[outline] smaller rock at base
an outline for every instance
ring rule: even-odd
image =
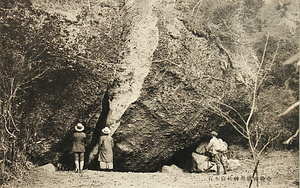
[[[55,166],[52,164],[50,163],[42,166],[40,166],[35,169],[44,171],[48,172],[52,172],[56,171]]]
[[[174,165],[169,166],[165,165],[163,166],[161,172],[164,173],[171,173],[172,174],[181,173],[184,171],[182,169],[173,164]]]

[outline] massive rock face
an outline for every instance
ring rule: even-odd
[[[101,60],[90,61],[99,63],[99,69],[94,71],[100,74],[87,74],[85,78],[80,74],[73,79],[68,80],[74,94],[74,98],[78,100],[75,106],[74,101],[66,91],[65,97],[58,107],[57,114],[53,111],[47,121],[54,127],[60,127],[61,138],[67,137],[57,143],[58,148],[53,147],[56,151],[64,154],[62,162],[68,163],[71,169],[73,164],[68,153],[73,125],[79,121],[83,122],[86,126],[86,132],[89,138],[88,155],[95,157],[95,149],[100,130],[104,125],[113,128],[115,144],[114,151],[115,170],[126,171],[157,171],[165,164],[169,163],[175,156],[193,145],[198,145],[205,135],[219,125],[218,119],[204,107],[210,98],[222,98],[234,80],[229,63],[229,59],[225,53],[208,38],[201,37],[185,26],[183,19],[184,15],[176,6],[176,1],[170,0],[130,0],[120,7],[120,13],[115,7],[113,2],[119,3],[119,1],[103,1],[100,6],[95,6],[99,20],[91,20],[99,22],[99,29],[103,25],[109,25],[105,18],[105,12],[118,12],[123,23],[115,24],[120,27],[110,27],[114,29],[122,30],[123,35],[120,39],[122,48],[107,40],[107,36],[112,37],[117,44],[115,36],[101,32],[102,42],[94,47],[103,48],[99,55],[90,56]],[[108,48],[119,51],[119,61],[115,62],[116,58],[107,57],[111,54]],[[57,101],[61,96],[61,91],[53,94],[49,90],[53,99]],[[110,79],[108,75],[112,75],[113,82],[107,90],[105,82]],[[88,168],[97,168],[97,163],[88,164]],[[77,23],[76,27],[80,32],[80,27],[89,27]],[[64,82],[63,76],[59,75],[56,80]],[[83,73],[90,71],[84,68]],[[47,104],[53,102],[46,99]],[[101,64],[105,59],[107,64]],[[66,114],[71,114],[65,119]],[[182,157],[180,161],[186,161]],[[93,34],[92,38],[98,36]],[[77,69],[71,71],[76,73]],[[190,156],[191,152],[185,155]],[[60,121],[56,121],[58,116]]]
[[[127,13],[132,22],[126,44],[128,51],[126,51],[122,63],[124,70],[118,77],[118,79],[110,90],[109,111],[106,124],[115,130],[114,137],[116,145],[114,149],[115,155],[115,169],[119,170],[140,171],[156,171],[177,152],[200,140],[206,134],[217,125],[216,120],[210,118],[211,114],[207,112],[203,105],[209,98],[219,98],[227,87],[232,76],[226,75],[226,70],[220,65],[227,64],[228,58],[213,44],[204,38],[199,38],[186,29],[181,21],[177,19],[179,12],[175,11],[174,1],[140,1],[135,2]],[[160,32],[158,37],[158,26]]]

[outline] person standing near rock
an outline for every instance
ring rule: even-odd
[[[110,128],[106,127],[102,129],[102,134],[99,139],[99,153],[98,158],[100,170],[112,170],[113,168],[113,151],[112,149],[114,145],[113,139],[110,134],[111,132]]]
[[[72,152],[74,152],[75,167],[75,171],[76,173],[80,172],[80,174],[83,170],[84,164],[84,156],[86,141],[86,134],[82,131],[84,130],[84,126],[80,123],[78,123],[75,127],[75,131],[73,134],[73,145]]]
[[[222,163],[222,165],[224,170],[224,174],[228,173],[225,165],[224,156],[223,152],[219,150],[220,146],[220,143],[218,139],[217,140],[218,133],[214,131],[213,130],[210,134],[212,138],[206,147],[207,151],[211,153],[212,157],[212,161],[214,161],[216,163],[217,167],[217,174],[220,175],[220,169]]]

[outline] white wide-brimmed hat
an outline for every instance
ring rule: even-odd
[[[83,131],[84,130],[84,126],[80,123],[79,123],[75,126],[75,130],[79,132]]]
[[[110,128],[106,127],[102,129],[102,132],[105,134],[110,134],[111,132]]]

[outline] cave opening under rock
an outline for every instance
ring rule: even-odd
[[[172,165],[176,165],[178,167],[182,169],[186,172],[190,172],[192,167],[192,153],[195,152],[196,148],[201,144],[209,142],[210,138],[210,136],[209,135],[205,135],[198,140],[194,142],[187,147],[179,150],[174,153],[162,166],[164,165],[168,165],[168,166]]]

